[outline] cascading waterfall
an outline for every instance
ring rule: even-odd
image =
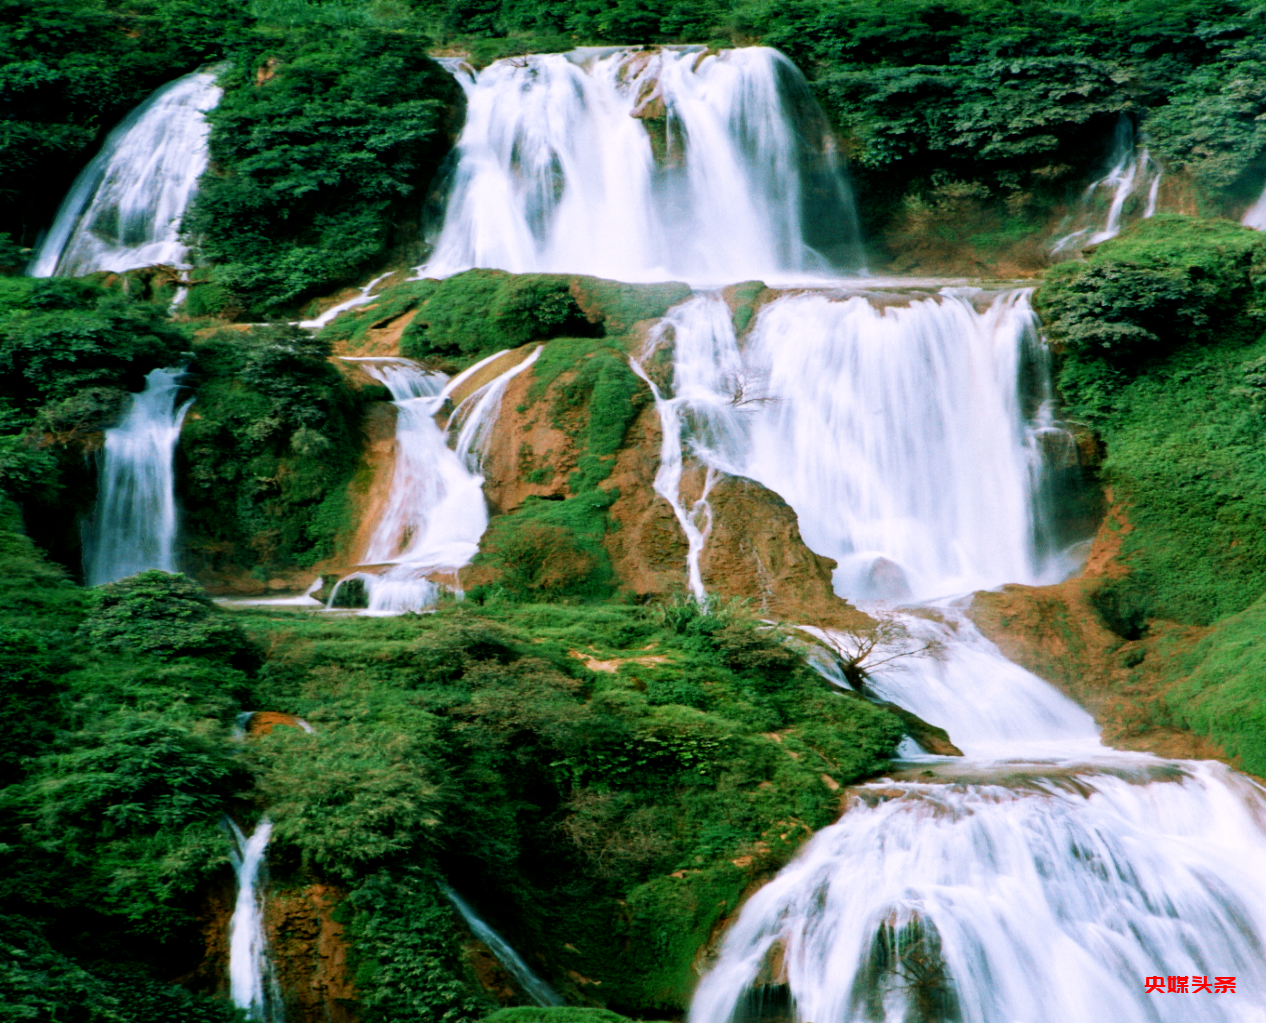
[[[221,95],[214,70],[190,74],[160,88],[130,114],[109,135],[99,153],[80,174],[67,195],[28,272],[36,277],[81,275],[104,270],[117,272],[157,264],[184,266],[187,252],[180,238],[181,221],[208,161],[208,126],[203,115],[218,103]]]
[[[626,281],[685,280],[724,283],[758,277],[770,280],[861,266],[856,216],[825,119],[797,69],[777,51],[760,47],[708,53],[703,47],[588,50],[501,60],[475,75],[465,64],[453,68],[468,97],[467,117],[450,183],[444,223],[425,273],[440,277],[473,267],[499,268],[516,272],[581,272]]]
[[[248,1020],[281,1023],[283,1016],[281,999],[269,954],[264,922],[265,851],[273,828],[267,817],[261,819],[248,838],[233,821],[228,820],[227,825],[235,844],[232,861],[237,877],[237,895],[229,933],[230,997],[234,1005],[245,1011]]]
[[[1262,954],[1266,930],[1266,792],[1218,764],[1173,762],[1104,748],[1091,717],[1036,676],[1010,663],[948,598],[903,612],[863,602],[891,630],[874,655],[867,691],[946,728],[967,757],[953,760],[923,754],[907,740],[910,773],[856,788],[840,821],[819,833],[791,864],[747,902],[693,999],[690,1023],[756,1023],[772,1019],[859,1023],[1137,1023],[1266,1020]],[[678,429],[688,451],[711,469],[754,477],[790,501],[808,545],[839,560],[836,589],[854,598],[921,599],[1012,581],[1035,581],[1056,565],[1042,554],[1042,440],[1053,424],[1046,364],[1023,291],[1000,295],[980,307],[983,296],[950,290],[881,311],[864,299],[803,292],[766,304],[740,346],[720,298],[702,294],[672,311],[647,340],[675,346],[672,398],[659,400],[666,433]],[[1147,993],[1147,979],[1174,976],[1196,983],[1235,976],[1238,995]],[[849,685],[829,656],[810,657],[832,682]],[[848,647],[841,634],[806,628],[840,650]]]
[[[360,571],[344,579],[360,579],[369,593],[368,614],[391,614],[420,610],[434,603],[442,588],[431,577],[437,574],[454,574],[474,557],[488,521],[479,466],[506,388],[512,379],[532,366],[540,349],[474,391],[454,411],[449,425],[461,424],[455,451],[448,447],[448,428],[441,429],[434,419],[457,388],[477,372],[507,353],[496,353],[450,381],[443,374],[427,372],[405,358],[353,358],[366,373],[389,388],[398,409],[395,470],[388,501],[369,542],[364,561],[365,566],[387,566],[382,572]]]
[[[450,887],[444,884],[442,890],[462,916],[476,937],[486,945],[515,980],[521,990],[539,1006],[562,1006],[565,1002],[545,981],[538,976],[506,941],[474,912],[473,908]]]
[[[111,582],[150,569],[176,572],[176,539],[178,523],[174,492],[173,457],[183,419],[193,399],[176,405],[183,369],[156,369],[147,375],[145,389],[132,397],[130,409],[118,425],[106,431],[99,478],[99,492],[94,516],[84,531],[85,576],[90,586]]]
[[[1037,544],[1041,523],[1037,497],[1042,471],[1041,429],[1050,428],[1042,415],[1026,415],[1020,384],[1025,368],[1045,360],[1025,291],[986,298],[978,293],[947,288],[942,294],[880,309],[863,297],[839,298],[821,293],[790,294],[764,306],[740,348],[727,307],[718,295],[702,294],[671,311],[648,337],[648,347],[674,345],[672,400],[659,402],[666,447],[683,431],[691,454],[713,469],[754,479],[781,495],[798,513],[802,536],[812,549],[839,562],[834,586],[850,598],[927,598],[1013,582],[1039,583],[1056,569]],[[688,519],[675,494],[681,464],[669,452],[660,465],[665,497]],[[697,562],[689,567],[692,588],[697,584]],[[1048,406],[1039,386],[1036,409]]]
[[[1132,120],[1123,115],[1117,123],[1109,172],[1091,184],[1082,197],[1081,218],[1091,222],[1059,238],[1051,248],[1052,255],[1073,255],[1080,247],[1100,243],[1116,236],[1122,228],[1124,217],[1130,212],[1145,219],[1155,215],[1162,175],[1161,168],[1145,149],[1138,149]],[[1109,205],[1105,213],[1101,210],[1102,198],[1106,193]],[[1096,226],[1101,214],[1103,218],[1101,226]],[[1141,203],[1141,212],[1136,208]]]

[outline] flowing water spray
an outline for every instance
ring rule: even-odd
[[[90,586],[111,582],[150,569],[176,572],[177,513],[174,492],[173,456],[183,420],[192,400],[176,405],[183,369],[156,369],[147,376],[145,390],[131,398],[131,406],[119,425],[106,431],[99,478],[99,492],[94,516],[84,532],[85,575]]]
[[[1051,255],[1073,255],[1081,247],[1100,243],[1116,236],[1122,228],[1124,219],[1130,215],[1145,219],[1155,215],[1162,173],[1161,168],[1145,149],[1138,149],[1132,122],[1123,114],[1117,125],[1108,173],[1091,184],[1083,195],[1078,216],[1081,220],[1090,222],[1060,237],[1051,248]],[[1103,202],[1106,197],[1107,209],[1103,210]]]
[[[509,381],[534,365],[539,349],[476,389],[458,405],[444,430],[434,420],[459,385],[507,353],[499,352],[450,381],[443,374],[427,372],[408,360],[399,358],[351,359],[391,391],[397,410],[395,469],[389,496],[364,554],[364,565],[388,566],[380,572],[358,571],[339,584],[358,578],[368,593],[368,614],[390,614],[420,610],[434,604],[443,587],[430,577],[439,574],[453,575],[473,558],[488,521],[479,468]],[[460,426],[455,452],[448,446],[449,428]]]
[[[856,217],[828,125],[798,70],[777,51],[759,47],[707,53],[702,46],[648,50],[586,50],[499,60],[476,75],[464,64],[452,68],[467,94],[467,115],[448,192],[444,224],[424,273],[440,277],[473,267],[492,267],[518,272],[581,272],[626,281],[682,279],[723,283],[757,277],[767,280],[861,266]]]
[[[447,885],[443,885],[442,890],[460,913],[475,936],[489,948],[522,990],[540,1007],[562,1006],[565,1002],[545,981],[538,977],[510,945],[478,916],[466,901]]]
[[[862,600],[884,632],[865,681],[866,696],[898,704],[946,730],[967,755],[962,760],[928,756],[907,741],[909,775],[857,787],[840,822],[820,832],[791,864],[747,902],[692,1000],[691,1023],[754,1023],[793,1020],[845,1023],[1138,1023],[1265,1020],[1266,804],[1261,788],[1219,765],[1175,762],[1103,748],[1091,716],[1037,677],[1005,659],[952,601],[926,599],[1010,581],[1034,582],[1060,567],[1048,552],[1042,453],[1057,428],[1050,405],[1049,368],[1023,291],[993,297],[949,290],[902,307],[877,308],[864,299],[802,293],[768,303],[740,345],[720,298],[702,294],[672,311],[649,337],[644,368],[660,345],[673,346],[672,395],[656,393],[666,436],[676,429],[688,454],[714,470],[753,477],[789,500],[809,546],[840,561],[835,587],[851,597],[926,602],[904,610]],[[1238,978],[1238,996],[1147,994],[1146,978]],[[842,688],[851,684],[829,648],[846,653],[849,635],[805,627],[825,643],[809,660]]]
[[[249,838],[229,819],[227,824],[235,844],[232,861],[237,877],[237,896],[229,932],[230,997],[234,1005],[245,1011],[248,1020],[281,1023],[283,1016],[280,996],[269,954],[264,924],[265,851],[271,834],[272,823],[265,817],[260,820]]]
[[[208,161],[208,126],[203,115],[218,103],[221,95],[213,70],[187,75],[157,90],[113,130],[99,152],[74,182],[29,270],[31,277],[72,276],[105,270],[117,272],[157,264],[183,266],[187,252],[180,238],[181,221]]]
[[[807,546],[837,561],[836,590],[854,598],[922,599],[1010,582],[1038,582],[1058,572],[1037,543],[1041,524],[1037,499],[1043,468],[1041,432],[1049,426],[1049,388],[1043,384],[1026,396],[1020,388],[1026,369],[1045,360],[1025,291],[990,296],[948,288],[940,296],[914,299],[908,305],[877,308],[863,297],[839,298],[814,292],[789,295],[764,306],[740,348],[727,307],[718,295],[702,294],[672,311],[649,335],[648,348],[673,345],[672,391],[668,401],[656,390],[666,449],[678,434],[693,457],[714,470],[754,479],[779,494],[794,508]],[[657,485],[682,517],[686,514],[675,492],[681,464],[668,452]],[[697,584],[697,554],[692,548],[691,585]]]

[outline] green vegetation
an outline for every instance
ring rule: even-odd
[[[301,300],[360,280],[365,270],[392,258],[418,263],[422,257],[420,220],[425,189],[448,147],[447,132],[459,123],[460,91],[451,76],[426,56],[427,38],[402,26],[283,27],[263,18],[235,49],[221,79],[226,95],[212,114],[211,155],[219,172],[207,176],[184,223],[203,260],[214,264],[212,280],[228,310],[243,310],[252,318],[298,307]]]
[[[1107,441],[1108,455],[1103,474],[1134,528],[1123,538],[1121,552],[1130,575],[1107,583],[1095,598],[1109,625],[1128,639],[1141,635],[1150,616],[1203,626],[1245,609],[1266,589],[1266,459],[1266,405],[1261,398],[1266,349],[1259,309],[1266,284],[1266,241],[1260,233],[1222,222],[1159,215],[1100,247],[1086,262],[1061,266],[1052,271],[1037,298],[1053,341],[1063,352],[1060,386],[1072,414],[1093,425]]]
[[[1266,601],[1259,600],[1240,613],[1223,619],[1191,650],[1175,657],[1166,666],[1166,674],[1173,682],[1164,693],[1165,708],[1176,722],[1211,738],[1222,747],[1228,757],[1237,758],[1243,769],[1259,776],[1266,776],[1266,665],[1266,652],[1261,641],[1266,622]]]
[[[237,1016],[223,1004],[168,986],[167,979],[187,971],[201,954],[195,895],[208,878],[227,869],[227,841],[218,821],[251,778],[227,733],[249,676],[224,658],[224,638],[240,644],[242,635],[184,579],[153,572],[92,593],[73,585],[22,535],[15,507],[0,504],[0,671],[5,679],[0,750],[0,1002],[8,1019],[69,1019],[115,1023],[229,1023]]]
[[[312,735],[284,728],[251,742],[251,755],[275,822],[275,862],[303,863],[354,881],[352,928],[373,940],[357,946],[366,1004],[403,1005],[406,998],[433,1001],[409,1010],[431,1020],[464,1008],[437,1003],[445,961],[441,945],[406,941],[430,927],[452,933],[451,910],[435,895],[434,882],[444,877],[517,947],[536,953],[535,964],[550,981],[583,1003],[596,999],[638,1014],[682,1009],[692,983],[692,956],[754,876],[779,867],[810,832],[835,818],[838,786],[878,770],[904,728],[890,713],[835,689],[737,606],[705,614],[692,603],[662,607],[528,605],[490,600],[482,606],[451,604],[430,615],[379,620],[331,619],[259,610],[243,619],[262,646],[278,651],[261,674],[258,701],[302,714],[317,729]],[[430,971],[438,981],[406,993],[402,978]],[[602,984],[577,988],[575,973]]]
[[[340,532],[349,528],[348,484],[359,460],[362,396],[350,388],[329,360],[330,344],[296,327],[274,326],[216,333],[196,343],[189,373],[198,386],[197,401],[182,432],[176,465],[185,506],[186,546],[202,572],[253,568],[261,573],[311,564],[334,553]]]
[[[99,441],[100,431],[114,424],[128,406],[128,394],[143,389],[145,375],[154,368],[180,364],[189,345],[184,329],[170,322],[160,304],[149,301],[138,278],[114,278],[110,289],[95,280],[0,278],[0,491],[23,504],[28,529],[39,544],[68,566],[79,564],[78,518],[90,508],[95,497],[95,475],[83,456]],[[140,298],[129,297],[129,290],[140,292]]]
[[[401,353],[414,358],[470,363],[497,351],[563,335],[595,334],[595,327],[584,318],[564,276],[538,274],[512,275],[496,270],[472,270],[432,284],[429,290],[420,293],[418,313],[403,334]]]

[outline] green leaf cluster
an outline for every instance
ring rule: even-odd
[[[215,333],[196,344],[189,372],[198,389],[196,403],[184,424],[177,456],[177,479],[185,507],[186,546],[207,570],[260,566],[264,570],[311,564],[334,553],[337,536],[349,527],[347,486],[359,458],[361,399],[329,361],[330,343],[296,327],[271,326]]]
[[[183,224],[202,260],[215,264],[212,279],[229,305],[247,311],[253,318],[295,308],[308,297],[359,281],[366,269],[395,255],[417,262],[420,258],[422,201],[427,186],[446,150],[462,97],[452,77],[426,56],[427,38],[407,28],[306,26],[282,30],[263,21],[241,41],[221,79],[226,94],[211,114],[211,155],[218,172],[206,176]]]

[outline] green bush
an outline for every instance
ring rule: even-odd
[[[149,570],[128,578],[99,587],[97,606],[84,620],[80,631],[93,645],[123,653],[149,654],[165,659],[180,657],[198,657],[227,662],[250,661],[249,647],[240,626],[214,604],[199,585],[181,575]]]
[[[462,96],[453,78],[426,56],[427,39],[409,27],[366,24],[343,26],[316,25],[281,27],[265,17],[236,47],[231,66],[221,75],[225,96],[208,118],[212,126],[211,155],[219,173],[206,176],[183,224],[203,260],[214,264],[213,285],[254,318],[296,308],[307,298],[354,282],[393,253],[416,263],[423,254],[419,221],[425,189],[449,146],[448,135]]]
[[[419,304],[419,312],[402,336],[401,353],[414,358],[472,361],[494,352],[562,335],[591,335],[602,332],[586,321],[570,292],[568,277],[553,275],[514,275],[492,270],[472,270],[436,283]]]
[[[185,508],[186,545],[201,570],[261,566],[268,570],[309,564],[333,554],[338,536],[349,528],[347,486],[360,456],[361,399],[329,361],[330,343],[295,327],[275,326],[217,333],[196,345],[190,372],[198,387],[197,401],[183,428],[177,456],[177,481]]]

